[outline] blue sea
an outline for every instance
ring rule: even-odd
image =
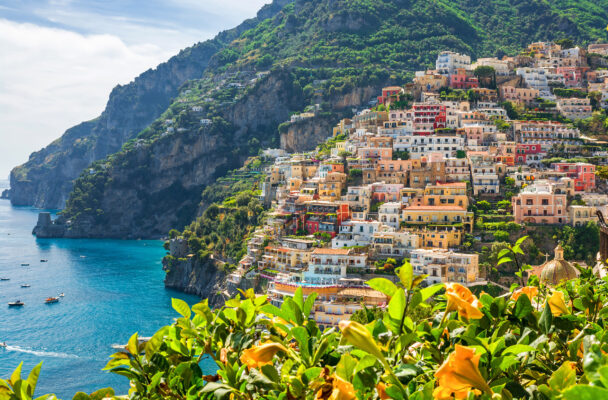
[[[54,393],[63,399],[71,399],[76,391],[90,392],[110,385],[119,394],[127,394],[128,382],[126,378],[101,371],[115,350],[112,344],[125,344],[133,332],[138,332],[142,336],[150,336],[163,325],[170,324],[177,315],[171,308],[171,297],[178,297],[193,305],[200,299],[166,289],[163,285],[164,274],[160,261],[165,252],[160,241],[83,240],[59,239],[36,239],[31,233],[39,210],[23,207],[12,207],[8,200],[0,200],[0,277],[8,277],[10,281],[0,281],[0,342],[6,342],[8,347],[0,350],[0,377],[6,379],[22,360],[26,372],[43,360],[43,365],[36,394]],[[65,296],[57,304],[44,304],[45,298],[64,292]],[[19,299],[26,304],[20,308],[9,308],[7,303]],[[31,288],[21,288],[20,284],[30,284]]]

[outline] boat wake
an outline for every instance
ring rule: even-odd
[[[19,346],[15,346],[7,345],[4,349],[8,351],[12,351],[25,353],[35,355],[40,357],[44,357],[65,358],[63,359],[70,358],[80,358],[76,355],[71,354],[56,352],[51,352],[36,350],[25,348]]]

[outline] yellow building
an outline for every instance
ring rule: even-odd
[[[452,205],[460,207],[466,210],[468,208],[469,202],[467,194],[467,187],[465,182],[456,182],[454,183],[440,183],[428,185],[425,188],[422,200],[424,206],[428,206],[443,205],[450,206]]]
[[[300,272],[307,267],[308,262],[312,253],[312,249],[298,249],[285,247],[281,246],[277,247],[273,246],[266,246],[264,249],[264,254],[258,264],[258,268],[261,270],[268,269],[283,272]]]
[[[338,172],[332,172],[327,174],[326,178],[319,182],[319,199],[322,201],[333,201],[340,200],[342,192],[346,185],[346,181],[347,177],[346,174]]]
[[[447,249],[457,247],[462,244],[464,233],[462,228],[451,227],[444,229],[432,228],[415,231],[420,238],[419,247],[424,248],[436,248]]]
[[[568,211],[568,221],[571,225],[576,227],[585,225],[589,222],[597,222],[596,208],[592,206],[580,205],[570,205]]]
[[[466,210],[458,206],[445,206],[411,206],[404,209],[402,213],[402,220],[407,225],[429,225],[446,226],[450,225],[461,226],[467,231],[472,232],[473,224],[473,213]]]

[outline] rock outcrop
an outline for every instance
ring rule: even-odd
[[[237,285],[226,279],[227,275],[223,267],[224,263],[213,258],[209,258],[203,261],[199,260],[191,254],[186,240],[181,238],[169,240],[170,255],[163,259],[163,269],[166,273],[165,280],[165,287],[196,295],[204,299],[208,299],[211,308],[221,307],[227,299],[231,298],[237,293],[238,289],[245,290],[252,288],[259,292],[265,289],[267,284],[266,280],[257,276],[250,278],[243,278]]]

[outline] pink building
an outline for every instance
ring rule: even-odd
[[[586,192],[594,190],[596,186],[595,179],[595,165],[587,163],[554,163],[552,165],[556,171],[566,173],[566,176],[573,179],[575,191],[580,192]]]
[[[515,163],[518,165],[529,165],[540,164],[542,160],[546,155],[546,151],[543,151],[540,144],[524,144],[518,143],[516,147],[516,154]]]
[[[581,87],[584,80],[586,74],[589,69],[588,67],[556,67],[556,73],[564,77],[566,87]]]
[[[400,190],[405,186],[402,184],[388,184],[383,182],[381,183],[375,183],[371,185],[372,191],[372,199],[376,201],[385,202],[395,202],[400,201]]]
[[[460,89],[467,90],[473,88],[479,88],[479,83],[477,77],[475,77],[471,71],[468,71],[462,68],[456,69],[456,73],[450,75],[450,87],[456,89]]]
[[[358,154],[357,154],[359,158],[379,160],[392,160],[392,147],[363,147],[358,149]]]
[[[518,195],[512,198],[512,204],[515,223],[559,224],[562,225],[567,223],[567,195],[559,190],[556,190],[555,185],[547,181],[538,181],[533,184],[524,188]]]

